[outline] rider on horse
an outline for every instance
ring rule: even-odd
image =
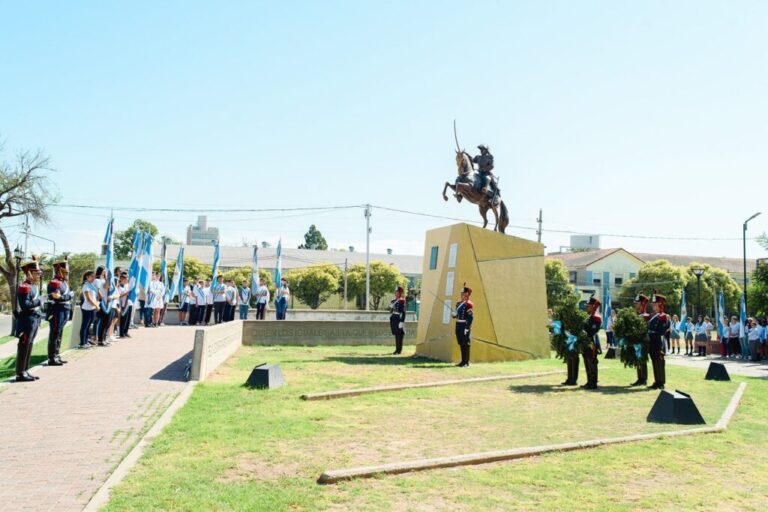
[[[494,203],[497,201],[498,193],[499,192],[495,177],[492,172],[494,167],[494,159],[488,148],[484,143],[476,147],[480,150],[480,154],[472,158],[472,162],[478,165],[478,183],[475,184],[476,190],[480,191],[484,194],[488,194],[490,188],[492,191],[492,198]]]

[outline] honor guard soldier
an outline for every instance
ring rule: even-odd
[[[25,273],[26,278],[17,288],[17,300],[18,306],[16,322],[16,335],[19,339],[17,348],[16,369],[16,382],[27,382],[36,381],[38,377],[33,376],[28,372],[33,344],[43,315],[41,311],[41,303],[38,286],[42,272],[34,255],[31,260],[20,267]]]
[[[645,358],[646,354],[642,354],[642,356],[638,358],[636,369],[637,375],[637,380],[630,386],[640,386],[647,385],[648,372],[647,369],[647,362]],[[643,294],[638,294],[633,301],[637,313],[647,322],[650,320],[650,316],[646,311],[649,298]]]
[[[581,387],[587,389],[597,389],[598,373],[598,369],[597,346],[595,342],[595,337],[599,331],[602,325],[602,318],[599,313],[601,302],[592,295],[587,303],[587,312],[589,316],[585,323],[584,328],[590,342],[585,346],[582,353],[587,377],[587,383]]]
[[[461,356],[461,362],[456,366],[461,367],[468,367],[470,359],[470,349],[471,327],[473,320],[473,311],[474,305],[470,299],[472,291],[471,288],[464,286],[461,295],[461,301],[457,303],[455,312],[451,315],[455,318],[455,334],[460,348]]]
[[[390,325],[392,334],[395,336],[396,348],[392,355],[397,355],[401,354],[405,332],[406,302],[405,298],[403,297],[404,291],[403,287],[398,286],[395,291],[395,297],[390,303],[389,309],[391,314],[390,317]]]
[[[654,378],[654,382],[651,388],[656,389],[664,389],[665,383],[665,367],[663,337],[670,328],[670,320],[664,311],[666,299],[664,296],[655,293],[652,297],[652,306],[655,313],[648,322],[648,333],[650,341],[649,352],[652,364]]]
[[[69,285],[69,271],[67,259],[66,258],[53,264],[55,276],[53,280],[49,282],[47,287],[48,301],[49,338],[48,343],[48,366],[59,366],[68,363],[60,358],[60,350],[64,328],[70,317],[71,305],[74,294]]]

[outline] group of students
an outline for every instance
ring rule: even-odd
[[[768,356],[768,323],[765,317],[757,318],[748,318],[742,334],[742,327],[738,317],[734,315],[723,320],[723,334],[719,335],[720,347],[720,357],[725,358],[737,358],[754,361],[758,361]],[[670,328],[664,338],[664,354],[680,354],[681,346],[681,339],[687,356],[707,356],[707,344],[712,338],[712,332],[716,329],[708,315],[699,315],[695,322],[688,316],[681,322],[677,314],[674,314],[670,323]],[[614,339],[612,327],[616,317],[615,309],[605,326],[609,345],[614,346]]]

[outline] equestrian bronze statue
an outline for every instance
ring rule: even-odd
[[[458,176],[453,185],[446,181],[443,192],[444,201],[449,201],[446,194],[448,187],[454,191],[454,196],[459,203],[465,198],[470,202],[478,205],[480,213],[483,219],[483,228],[487,227],[488,222],[487,215],[488,209],[493,212],[495,219],[494,231],[504,232],[509,223],[508,211],[505,204],[501,199],[496,179],[493,175],[493,158],[487,146],[479,145],[481,154],[473,158],[465,150],[457,150],[455,158],[458,172]],[[479,165],[475,170],[475,163]]]

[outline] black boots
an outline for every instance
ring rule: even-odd
[[[566,357],[567,373],[567,379],[561,384],[563,385],[570,386],[577,385],[578,380],[579,366],[579,360],[578,355],[570,355]]]

